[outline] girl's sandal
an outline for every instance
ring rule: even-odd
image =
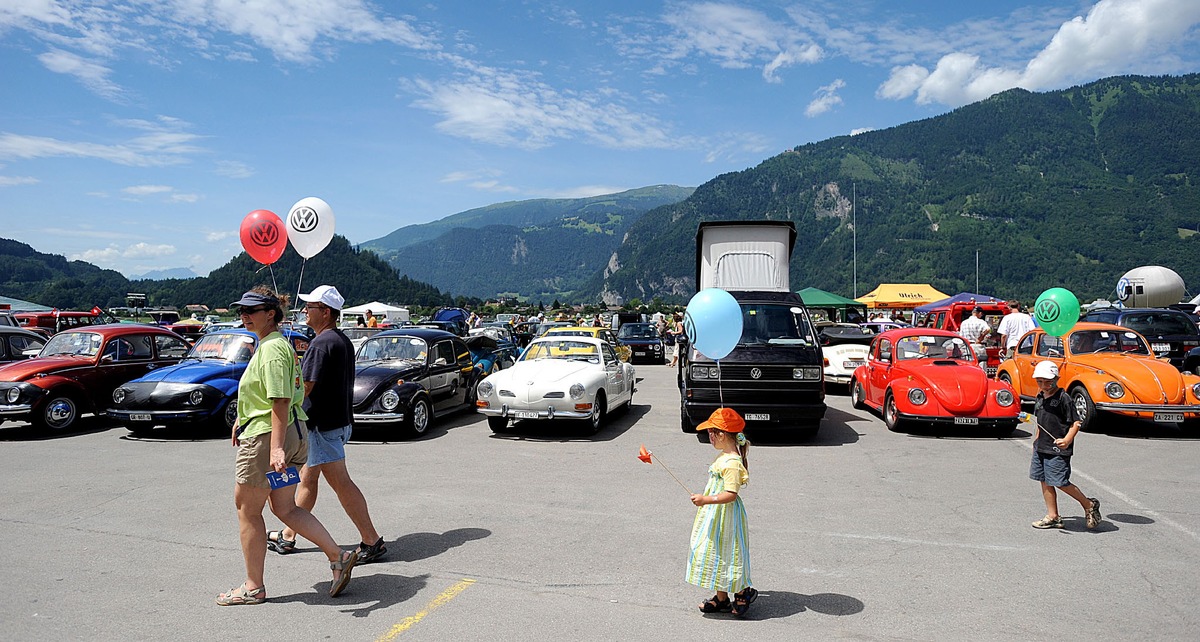
[[[239,587],[231,590],[218,596],[216,603],[221,606],[246,605],[255,605],[260,604],[266,601],[265,587],[261,586],[253,590],[247,590],[245,583]]]
[[[734,595],[732,611],[733,615],[740,618],[744,617],[749,608],[750,604],[755,601],[758,595],[758,591],[752,587],[749,587]]]
[[[296,540],[288,540],[283,538],[282,531],[269,531],[267,534],[267,548],[282,555],[290,554],[296,550]]]
[[[343,551],[339,561],[330,563],[331,570],[340,572],[338,578],[332,581],[329,593],[330,597],[336,597],[342,592],[351,579],[351,572],[358,560],[358,554],[356,550],[350,551]]]
[[[699,605],[699,610],[703,613],[708,613],[727,612],[731,610],[731,603],[729,599],[722,600],[718,599],[718,596],[714,595],[713,597]]]

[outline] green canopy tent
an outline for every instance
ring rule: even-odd
[[[839,322],[846,322],[852,312],[857,315],[861,322],[867,319],[866,310],[867,306],[861,302],[815,288],[809,287],[797,292],[803,300],[814,320],[824,319]]]

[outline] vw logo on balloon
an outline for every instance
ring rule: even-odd
[[[316,228],[319,222],[319,216],[315,210],[310,207],[305,206],[294,209],[289,216],[289,226],[300,232],[311,232]]]

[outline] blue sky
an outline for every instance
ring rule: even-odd
[[[1054,90],[1116,74],[1176,74],[1200,71],[1200,2],[1189,0],[900,1],[896,0],[669,2],[651,0],[432,2],[341,0],[0,0],[0,180],[0,235],[131,275],[185,265],[204,275],[241,251],[237,230],[244,215],[259,208],[285,215],[301,197],[321,196],[336,213],[336,232],[359,244],[406,225],[501,201],[594,195],[654,184],[698,185],[724,172],[742,170],[795,145],[934,116],[1008,88]]]

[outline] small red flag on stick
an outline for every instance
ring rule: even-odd
[[[652,464],[654,460],[652,452],[647,450],[644,445],[641,445],[637,458],[647,464]],[[671,470],[662,461],[660,457],[657,461],[685,491],[687,491],[690,496],[692,494],[688,487],[682,483]]]

